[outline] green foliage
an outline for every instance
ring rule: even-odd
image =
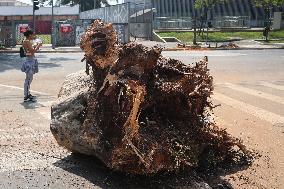
[[[194,4],[194,7],[197,9],[203,9],[201,8],[209,9],[213,8],[216,5],[222,3],[223,3],[227,0],[196,0]]]
[[[196,9],[203,9],[201,8],[209,9],[213,8],[216,5],[221,3],[225,3],[227,1],[234,1],[232,0],[195,0],[195,4],[194,5]],[[265,9],[269,9],[270,7],[277,6],[283,6],[284,4],[284,0],[252,0],[253,4],[259,7],[263,7]]]
[[[208,38],[209,36],[208,41],[214,42],[218,42],[225,41],[232,39],[261,39],[263,38],[262,34],[262,30],[258,32],[210,32]],[[160,32],[162,33],[157,33],[162,37],[175,37],[185,43],[190,43],[193,39],[193,32]],[[274,42],[280,42],[284,40],[284,30],[280,30],[278,31],[272,31],[271,30],[269,39],[272,40],[278,40]],[[206,34],[203,36],[198,36],[198,41],[205,41],[206,35]]]
[[[271,25],[271,21],[269,20],[270,14],[270,10],[272,7],[279,6],[283,6],[284,4],[284,0],[254,0],[252,1],[256,6],[261,7],[265,10],[265,14],[266,18],[265,27],[270,27]]]
[[[60,4],[64,5],[69,4],[73,5],[80,4],[81,6],[90,7],[91,9],[94,8],[94,5],[96,9],[97,8],[101,7],[101,4],[108,5],[109,5],[108,1],[106,0],[61,0]]]
[[[0,50],[5,49],[4,45],[0,43]]]
[[[41,39],[42,39],[44,45],[45,44],[51,44],[51,35],[39,34],[37,34],[37,37]]]
[[[270,38],[275,39],[280,39],[284,40],[284,30],[277,30],[279,31],[274,31],[270,32]]]
[[[57,3],[58,1],[60,5],[71,5],[71,6],[79,4],[80,6],[81,11],[85,11],[90,10],[96,8],[100,8],[102,5],[109,6],[108,0],[58,0]],[[51,0],[41,0],[42,3],[47,2],[51,3]],[[56,0],[52,0],[54,1]]]
[[[284,0],[253,0],[253,3],[257,6],[262,7],[266,9],[274,6],[279,6],[284,5]]]

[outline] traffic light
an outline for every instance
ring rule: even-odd
[[[39,9],[39,0],[33,0],[33,7],[34,11]]]

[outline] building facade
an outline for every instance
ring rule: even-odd
[[[33,16],[33,7],[31,6],[0,6],[0,21],[31,21]],[[54,14],[55,20],[65,20],[69,19],[74,20],[78,19],[79,13],[79,6],[75,6],[71,7],[54,7]],[[52,13],[51,7],[40,7],[39,10],[35,11],[36,20],[39,21],[51,21],[51,17]]]
[[[220,4],[218,4],[211,9],[210,12],[212,17],[221,16],[249,16],[253,19],[260,18],[264,17],[264,12],[263,8],[255,7],[252,2],[252,0],[233,0]],[[194,4],[195,0],[154,0],[152,1],[153,7],[157,8],[157,16],[162,17],[193,17],[194,15]],[[284,6],[283,4],[282,8],[273,8],[272,12],[276,11],[283,10]]]
[[[0,2],[0,6],[31,6],[31,4],[25,3],[18,0],[1,0]]]
[[[211,20],[222,17],[229,17],[227,16],[236,17],[245,17],[250,20],[250,24],[252,27],[257,26],[261,26],[266,18],[265,17],[265,13],[263,8],[257,7],[253,5],[252,0],[229,0],[222,4],[215,5],[212,9],[208,10],[208,14],[206,19]],[[126,0],[124,1],[137,4],[141,7],[148,8],[155,8],[155,18],[157,19],[162,18],[160,19],[167,18],[172,19],[193,18],[196,14],[198,17],[201,13],[201,11],[194,11],[194,4],[195,0]],[[284,8],[284,4],[282,7],[274,7],[271,11],[271,17],[273,17],[273,12],[283,12]]]
[[[35,13],[35,26],[33,20],[33,6],[0,6],[0,43],[6,46],[13,46],[17,44],[20,44],[23,38],[23,32],[28,28],[32,28],[35,32],[37,34],[42,36],[44,43],[51,43],[52,25],[52,11],[51,7],[40,7]],[[71,7],[54,7],[54,19],[55,23],[62,23],[62,24],[56,24],[58,32],[64,26],[62,22],[67,22],[71,23],[77,21],[79,17],[79,6],[75,6]],[[71,32],[74,33],[74,31]]]

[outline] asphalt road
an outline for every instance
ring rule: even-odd
[[[65,150],[57,145],[49,131],[50,111],[50,106],[56,97],[61,85],[68,74],[84,69],[84,64],[80,62],[83,53],[50,53],[46,54],[42,53],[38,55],[40,72],[35,75],[31,88],[34,95],[38,95],[38,102],[33,104],[22,103],[23,99],[23,88],[24,74],[20,72],[21,60],[17,54],[0,54],[0,178],[0,188],[129,188],[137,185],[137,188],[147,188],[147,183],[134,182],[128,185],[132,178],[115,175],[94,160],[87,157],[75,157]],[[220,127],[224,128],[235,137],[241,138],[248,147],[262,155],[247,169],[221,176],[220,179],[228,182],[235,188],[284,188],[284,50],[228,50],[226,51],[195,51],[163,52],[165,56],[182,60],[185,64],[190,64],[200,59],[205,55],[209,57],[209,69],[214,78],[215,91],[212,99],[215,104],[222,104],[214,110],[215,120]]]

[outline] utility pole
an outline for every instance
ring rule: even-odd
[[[35,24],[35,11],[39,9],[39,0],[33,0],[33,29],[35,33],[35,27],[36,29]]]
[[[33,7],[33,28],[32,28],[35,32],[35,11]]]
[[[208,19],[210,12],[209,14],[209,10],[207,6],[205,9],[206,15],[206,31],[207,29],[206,36],[206,45],[208,45],[208,41],[209,29],[209,17]]]
[[[54,30],[54,11],[53,0],[51,0],[52,8],[52,27],[51,31],[52,29],[51,33],[51,37],[52,49],[56,48],[55,47],[55,43]]]

